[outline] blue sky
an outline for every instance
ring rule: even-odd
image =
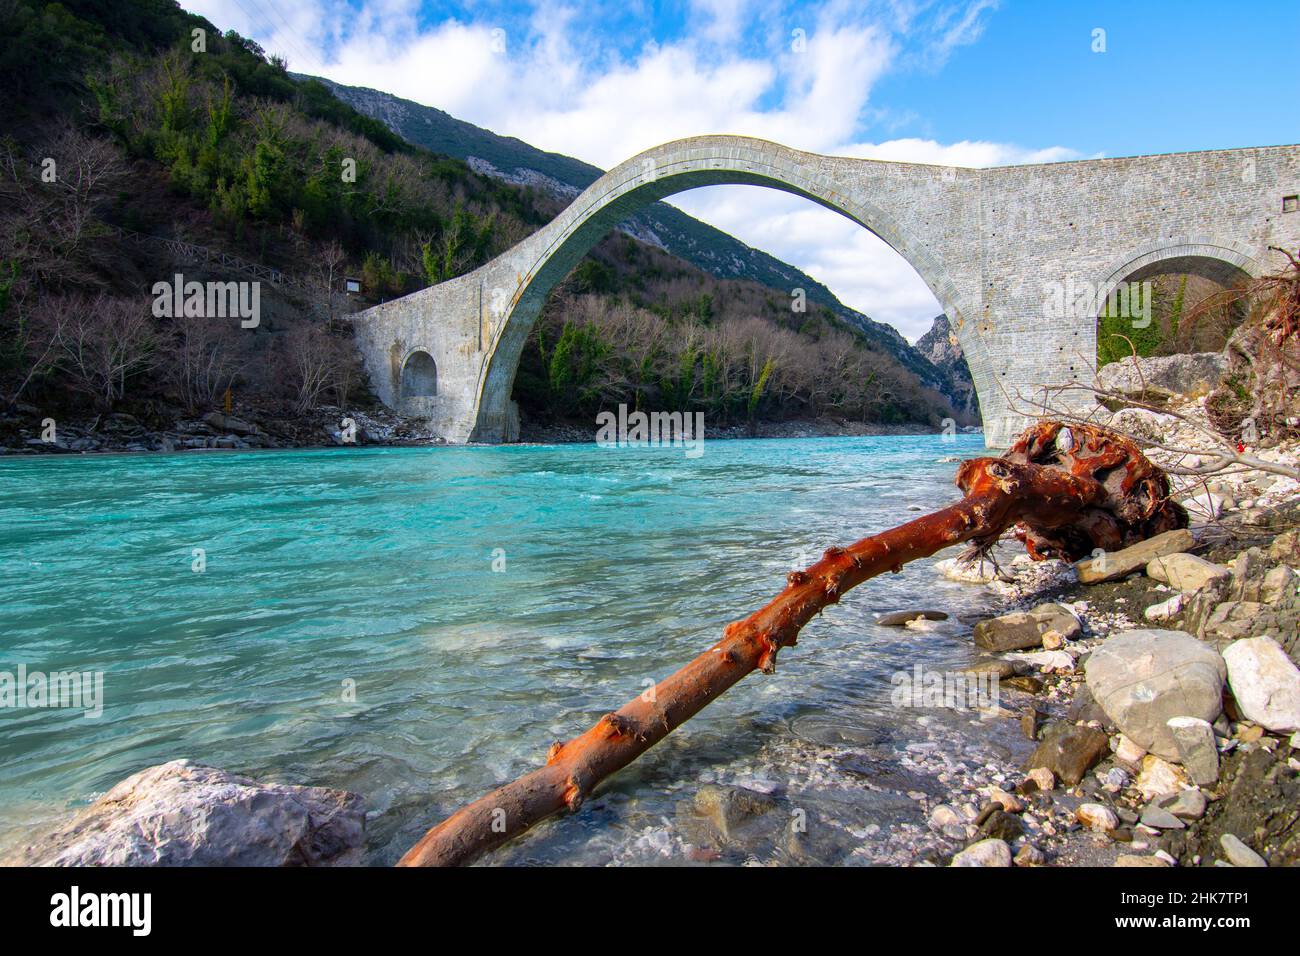
[[[1300,141],[1294,45],[1300,33],[1300,1],[1251,3],[1248,13],[1208,0],[1065,3],[1058,0],[705,0],[458,0],[182,0],[183,5],[288,57],[292,68],[395,93],[504,134],[608,168],[656,143],[687,135],[729,132],[760,136],[817,153],[976,166]],[[756,187],[713,187],[673,197],[679,207],[813,274],[853,307],[891,323],[913,339],[926,330],[939,306],[914,271],[880,240],[835,214],[795,197]]]

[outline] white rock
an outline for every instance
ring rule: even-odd
[[[1126,762],[1134,764],[1140,762],[1147,752],[1144,748],[1137,744],[1128,737],[1121,733],[1116,736],[1115,741],[1114,752],[1117,758]]]
[[[1271,731],[1282,733],[1300,730],[1300,671],[1277,642],[1268,636],[1238,640],[1224,650],[1223,657],[1227,664],[1229,686],[1244,716]]]
[[[1230,569],[1191,554],[1181,553],[1158,557],[1149,562],[1146,568],[1147,576],[1184,592],[1193,592],[1213,581],[1222,580],[1231,577]]]
[[[942,830],[946,827],[955,825],[959,826],[964,822],[955,810],[948,805],[940,804],[933,809],[930,815],[930,823],[934,828]]]
[[[325,865],[359,862],[364,838],[365,812],[361,797],[343,790],[261,783],[186,760],[176,760],[141,771],[123,780],[60,829],[19,851],[10,863],[49,866],[270,866]]]
[[[1220,837],[1220,842],[1229,863],[1234,866],[1243,867],[1261,868],[1269,866],[1264,858],[1253,850],[1233,834],[1225,833]]]
[[[1212,647],[1187,633],[1171,630],[1139,629],[1115,634],[1092,653],[1085,667],[1087,685],[1099,705],[1122,732],[1139,745],[1160,756],[1176,760],[1180,755],[1166,721],[1173,717],[1192,716],[1212,721],[1220,713],[1223,683],[1226,671],[1223,659]]]
[[[1144,617],[1147,621],[1155,623],[1168,621],[1181,613],[1186,599],[1184,594],[1178,593],[1165,601],[1149,606],[1144,612]]]
[[[976,843],[955,855],[951,863],[951,867],[1010,867],[1012,863],[1012,856],[1009,845],[1003,840],[990,838]]]
[[[987,560],[968,562],[963,562],[955,558],[948,558],[935,563],[934,567],[947,579],[963,583],[987,584],[997,579],[997,571],[992,562]]]
[[[1146,800],[1166,794],[1175,792],[1190,785],[1190,780],[1182,769],[1154,755],[1149,755],[1143,759],[1140,772],[1135,782],[1135,786]]]
[[[1008,653],[1002,656],[1008,659],[1024,661],[1046,672],[1072,672],[1075,668],[1075,658],[1067,652],[1058,650],[1024,653]]]
[[[1181,502],[1192,518],[1207,521],[1215,519],[1222,513],[1224,500],[1221,496],[1201,490],[1185,498]]]

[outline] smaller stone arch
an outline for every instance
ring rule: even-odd
[[[1241,243],[1202,237],[1189,237],[1182,239],[1150,244],[1111,266],[1100,280],[1097,301],[1101,302],[1123,282],[1140,281],[1163,272],[1181,272],[1205,276],[1224,286],[1243,276],[1259,276],[1260,267],[1254,256],[1254,250]]]
[[[404,400],[414,398],[430,398],[437,395],[437,367],[435,361],[430,353],[419,348],[409,353],[403,365],[400,378],[400,399]]]

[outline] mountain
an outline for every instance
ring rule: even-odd
[[[718,278],[752,281],[786,293],[795,288],[804,288],[810,301],[825,306],[875,348],[887,353],[918,378],[922,384],[956,400],[965,394],[964,386],[910,345],[898,331],[842,304],[828,288],[796,268],[660,201],[645,208],[618,228],[639,241],[655,245]],[[512,184],[535,187],[567,203],[604,173],[600,168],[565,155],[544,151],[513,137],[502,136],[456,118],[443,111],[376,90],[342,85],[325,78],[301,78],[318,80],[344,102],[362,114],[380,121],[406,141],[467,162],[475,171]]]
[[[418,115],[449,130],[451,156],[428,130],[415,145],[388,125],[411,128],[414,105],[368,93],[406,118],[380,120],[345,103],[318,80],[289,76],[283,60],[167,0],[0,0],[0,34],[11,40],[0,54],[0,120],[0,435],[27,447],[33,421],[85,422],[89,435],[107,420],[153,430],[161,446],[220,438],[228,417],[292,442],[316,436],[338,409],[374,409],[345,313],[466,274],[545,225],[597,171],[432,113]],[[792,269],[664,206],[648,210],[628,231],[605,236],[553,291],[525,344],[513,393],[525,422],[588,427],[600,412],[619,406],[705,413],[720,428],[775,422],[832,420],[842,424],[935,426],[956,412],[935,387],[942,374],[891,330],[841,307],[828,292]],[[237,277],[256,290],[251,325],[230,321],[228,307],[207,315],[160,313],[153,289],[183,273],[186,282],[233,288]],[[79,189],[51,189],[44,178],[52,156],[60,169],[82,170]],[[791,313],[789,288],[810,289],[807,314]],[[672,252],[673,246],[712,264],[725,279]],[[362,293],[340,295],[341,276],[358,277]],[[365,174],[350,180],[338,174],[344,156]],[[763,268],[770,285],[734,274]],[[518,186],[510,176],[548,186]]]
[[[941,314],[933,320],[932,328],[916,342],[915,349],[947,377],[951,387],[944,392],[953,402],[955,409],[979,420],[979,409],[975,388],[963,352],[952,331],[946,314]]]

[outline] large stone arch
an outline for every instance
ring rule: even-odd
[[[482,288],[481,295],[488,305],[492,329],[476,391],[478,414],[471,441],[503,441],[515,437],[509,433],[517,414],[509,402],[514,378],[527,336],[552,290],[602,237],[646,205],[683,191],[709,185],[757,185],[798,195],[845,216],[885,241],[916,270],[960,330],[966,306],[953,279],[926,243],[901,220],[856,183],[855,167],[867,161],[817,156],[754,138],[702,137],[666,144],[636,155],[593,183],[552,223],[519,246],[512,271],[492,277],[501,283]],[[954,180],[956,171],[910,164],[878,163],[880,167],[919,171],[918,180],[941,183]],[[981,344],[968,335],[975,350]],[[896,203],[899,195],[883,197]]]

